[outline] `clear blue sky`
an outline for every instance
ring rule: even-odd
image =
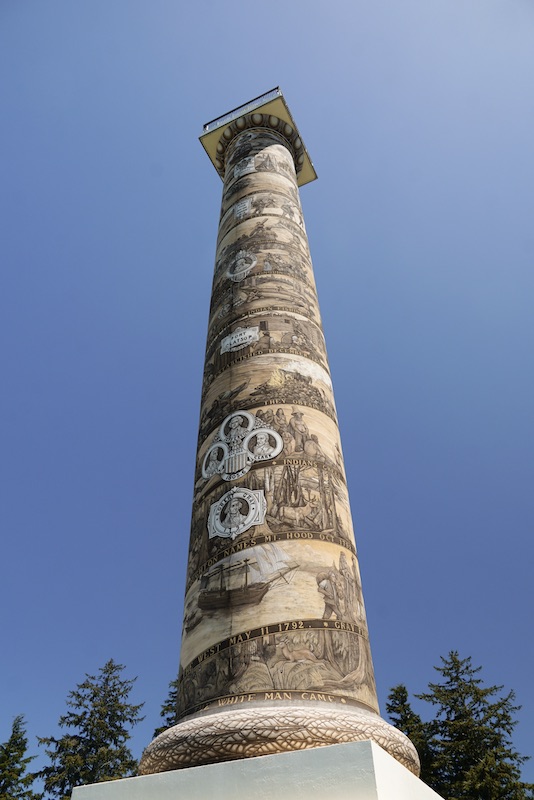
[[[396,682],[420,692],[435,675],[432,668],[451,648],[483,665],[486,681],[515,689],[523,708],[514,741],[521,753],[534,755],[533,534],[534,375],[533,371],[534,153],[534,7],[529,0],[366,0],[179,3],[175,0],[3,1],[0,6],[0,257],[1,426],[2,638],[0,661],[0,741],[7,739],[14,714],[25,713],[33,751],[36,736],[54,735],[69,690],[112,657],[138,677],[134,699],[145,702],[146,721],[135,732],[132,749],[138,758],[159,721],[159,707],[177,670],[202,366],[221,184],[197,139],[204,122],[277,85],[281,85],[320,176],[302,192],[340,418],[380,702]],[[523,775],[534,781],[533,761]]]

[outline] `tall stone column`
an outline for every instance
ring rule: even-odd
[[[155,739],[144,753],[140,769],[142,774],[213,762],[371,738],[417,775],[418,756],[408,739],[379,716],[366,619],[335,406],[308,244],[297,187],[316,175],[279,89],[205,127],[203,142],[224,182],[205,358],[179,679],[178,724]]]

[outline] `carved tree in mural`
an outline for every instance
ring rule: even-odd
[[[275,488],[274,499],[274,504],[272,512],[273,516],[278,516],[283,520],[283,509],[301,507],[306,505],[299,482],[300,470],[299,466],[294,466],[285,465],[280,480]]]

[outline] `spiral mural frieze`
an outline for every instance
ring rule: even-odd
[[[311,259],[298,190],[298,176],[308,156],[291,118],[255,110],[222,123],[211,158],[224,181],[205,356],[178,686],[178,724],[155,740],[144,755],[140,771],[151,772],[214,761],[371,737],[416,772],[418,759],[408,740],[379,717],[379,713],[358,559],[332,387]],[[251,734],[252,720],[261,720],[262,733]]]

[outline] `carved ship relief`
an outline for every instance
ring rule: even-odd
[[[236,563],[227,564],[222,563],[202,577],[198,597],[198,606],[201,610],[206,611],[259,604],[271,588],[282,582],[288,583],[292,572],[300,566],[295,563],[291,563],[283,550],[275,545],[265,545],[254,549],[254,558],[246,558]]]

